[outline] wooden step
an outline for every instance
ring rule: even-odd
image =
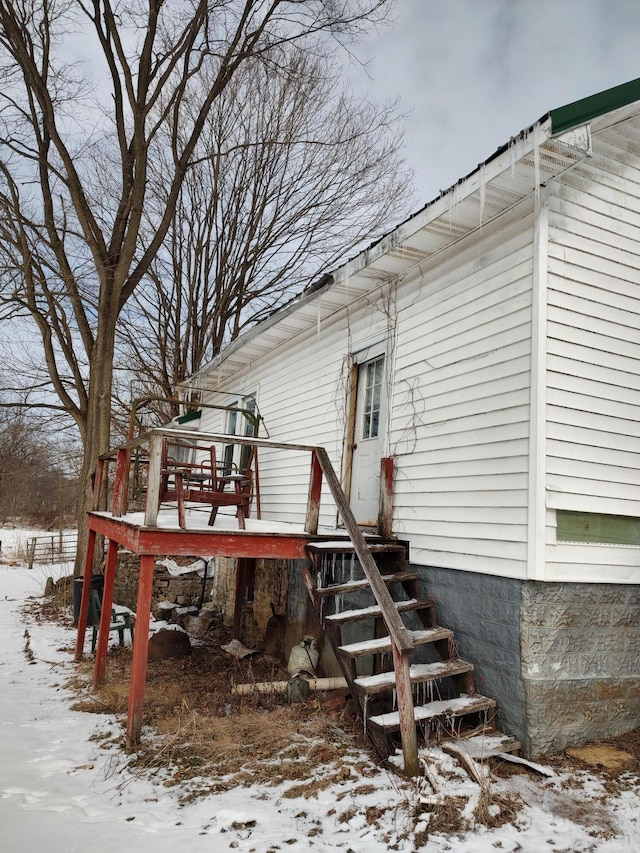
[[[366,608],[345,611],[325,617],[325,622],[334,625],[340,625],[361,620],[378,618],[383,615],[381,609],[377,604]],[[395,606],[400,613],[435,607],[434,601],[425,599],[411,599],[406,601],[394,602]]]
[[[314,554],[355,554],[355,550],[353,544],[348,540],[339,540],[335,541],[319,542],[308,544],[306,548],[307,552]],[[393,553],[406,554],[406,550],[405,546],[395,544],[375,542],[371,542],[365,540],[369,551],[375,554],[380,553]]]
[[[483,762],[502,753],[514,753],[521,749],[521,744],[510,736],[496,732],[492,734],[484,734],[469,738],[446,742],[442,744],[442,750],[452,755],[462,755],[473,760]]]
[[[473,671],[473,664],[457,658],[429,664],[415,664],[410,666],[410,679],[412,684],[420,684]],[[369,696],[394,689],[396,685],[394,670],[375,675],[358,677],[354,681],[355,686]]]
[[[338,651],[343,654],[354,658],[369,655],[391,652],[391,640],[389,636],[385,636],[380,638],[339,646]],[[435,625],[433,628],[408,632],[413,642],[414,646],[423,645],[452,637],[452,631]]]
[[[414,714],[417,723],[431,722],[440,719],[449,719],[461,717],[473,713],[480,713],[494,709],[496,705],[495,700],[478,695],[462,696],[452,699],[434,701],[421,706],[414,706]],[[395,711],[370,717],[368,723],[379,727],[387,731],[394,731],[400,729],[399,712]]]
[[[331,595],[346,594],[368,588],[370,584],[366,578],[348,582],[341,584],[332,585],[325,587],[318,587],[314,590],[316,595],[321,597]],[[382,580],[388,585],[397,582],[404,582],[417,579],[419,575],[415,572],[406,571],[393,574],[382,575]]]

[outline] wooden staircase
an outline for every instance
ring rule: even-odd
[[[406,551],[403,545],[367,539],[366,548],[373,558],[378,579],[390,591],[393,610],[402,620],[411,649],[403,654],[413,659],[408,668],[411,695],[402,707],[402,689],[397,680],[398,658],[383,610],[372,593],[370,580],[371,566],[365,575],[351,543],[341,541],[310,544],[307,549],[310,563],[305,580],[310,595],[319,613],[326,639],[331,644],[364,721],[366,731],[381,757],[386,758],[396,750],[399,735],[408,707],[417,733],[426,742],[459,736],[462,731],[491,732],[496,702],[475,692],[472,664],[457,657],[451,631],[436,624],[435,602],[420,596],[418,574],[406,569]]]

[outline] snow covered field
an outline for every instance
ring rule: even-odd
[[[494,853],[498,850],[528,853],[619,853],[639,850],[638,829],[640,782],[628,773],[607,789],[600,777],[574,769],[547,781],[528,773],[491,780],[491,793],[497,797],[519,797],[523,803],[514,823],[457,836],[434,834],[420,847],[427,824],[419,796],[434,793],[424,784],[403,783],[382,769],[364,781],[353,775],[311,797],[285,797],[287,786],[239,788],[180,806],[179,787],[165,788],[160,779],[134,777],[128,770],[126,757],[114,747],[103,749],[91,736],[108,731],[119,734],[123,723],[108,716],[71,711],[73,696],[63,685],[73,674],[72,650],[75,632],[50,622],[38,622],[22,611],[26,598],[41,595],[47,574],[64,573],[68,567],[27,568],[2,564],[0,573],[0,852],[72,851],[107,853],[125,848],[140,852],[236,850],[263,853],[276,850],[375,853],[390,850],[452,851],[456,853]],[[476,803],[478,786],[438,750],[428,757],[435,772],[441,772],[455,794]],[[2,530],[2,556],[8,560],[20,532]],[[377,820],[367,822],[373,808]]]

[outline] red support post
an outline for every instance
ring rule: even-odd
[[[318,528],[323,472],[315,449],[311,455],[311,468],[309,486],[309,492],[305,525],[305,532],[313,535],[317,534]]]
[[[137,602],[135,636],[133,650],[127,724],[127,747],[132,748],[139,743],[141,733],[148,653],[148,637],[152,594],[154,563],[154,555],[144,553],[141,557]]]
[[[96,531],[89,528],[88,535],[83,580],[83,585],[77,631],[75,658],[76,661],[81,661],[83,654],[84,641],[88,617],[91,586],[91,580],[96,538]]]
[[[118,545],[114,540],[109,540],[104,578],[104,583],[100,621],[94,668],[93,686],[96,687],[104,683],[105,678],[106,662],[112,609]]]

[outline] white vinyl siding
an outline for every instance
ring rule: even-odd
[[[556,542],[555,509],[640,517],[640,170],[621,163],[619,153],[596,139],[594,159],[563,177],[552,190],[549,216],[547,408],[547,561],[550,580],[639,581],[640,547]]]
[[[438,279],[436,270],[421,282],[421,301],[402,306],[397,320],[391,453],[397,457],[394,499],[396,532],[411,541],[413,563],[520,577],[526,577],[531,329],[531,302],[533,247],[530,214],[499,235],[486,240],[464,265]]]

